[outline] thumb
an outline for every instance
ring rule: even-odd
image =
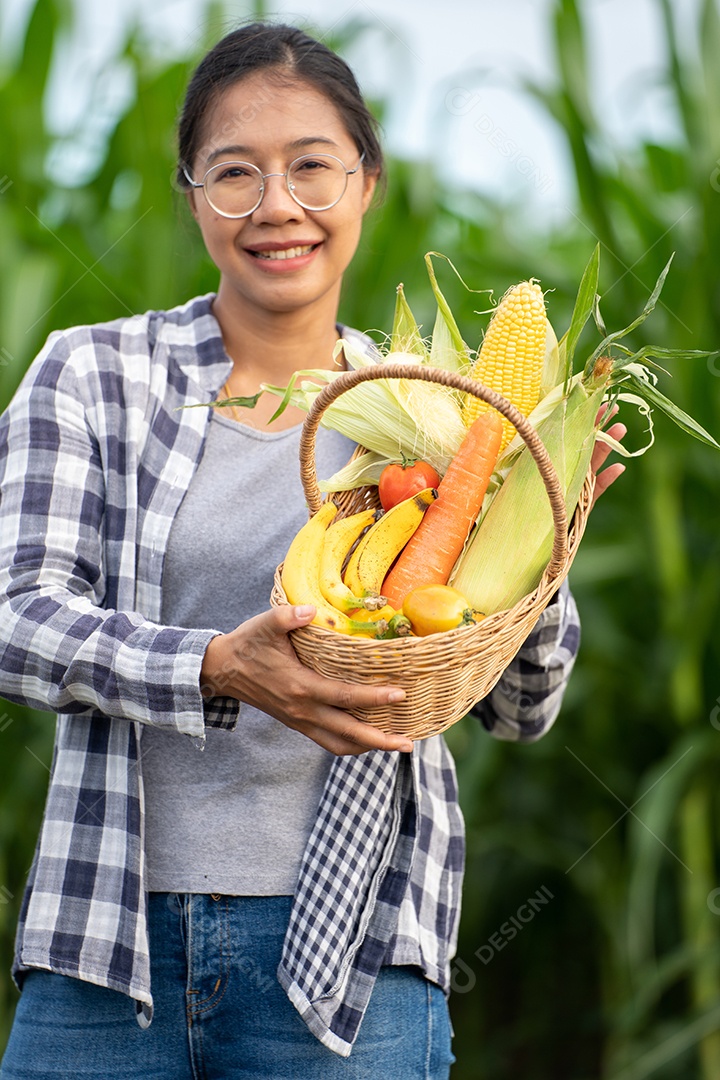
[[[286,633],[289,631],[309,624],[316,614],[316,607],[310,604],[302,605],[288,605],[284,604],[271,609],[275,629],[282,633]]]
[[[290,631],[308,624],[315,615],[316,609],[313,605],[283,605],[271,607],[239,625],[233,633],[236,637],[236,646],[240,651],[241,655],[247,659],[251,659],[257,654],[257,648],[263,645],[270,645],[287,636]]]

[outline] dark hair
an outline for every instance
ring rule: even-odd
[[[359,152],[365,152],[364,167],[382,178],[384,162],[378,136],[378,124],[365,102],[353,73],[345,61],[323,44],[299,29],[288,25],[254,22],[230,33],[217,43],[198,65],[189,83],[178,127],[179,163],[177,173],[178,184],[183,188],[188,187],[182,166],[190,170],[202,143],[204,122],[208,112],[223,91],[250,73],[266,69],[280,79],[300,79],[310,84],[334,104]]]

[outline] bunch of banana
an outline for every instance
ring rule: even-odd
[[[396,505],[378,518],[376,510],[365,510],[334,523],[338,507],[329,501],[299,530],[291,544],[283,564],[281,580],[287,598],[291,604],[313,604],[316,608],[313,624],[338,632],[374,638],[399,636],[409,631],[409,624],[403,615],[387,605],[380,592],[383,580],[392,563],[419,525],[425,512],[437,496],[436,490],[429,488]],[[348,561],[344,574],[341,567]]]

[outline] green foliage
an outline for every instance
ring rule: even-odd
[[[658,416],[656,446],[628,470],[594,511],[570,578],[584,624],[582,650],[557,725],[537,746],[499,744],[467,721],[451,730],[468,830],[467,877],[452,1009],[456,1031],[454,1080],[551,1080],[715,1080],[720,1074],[718,1039],[720,923],[716,774],[720,742],[720,541],[712,517],[720,479],[720,457]],[[431,331],[435,308],[422,257],[430,250],[445,252],[471,287],[500,295],[512,283],[535,275],[549,291],[547,309],[559,337],[568,329],[583,266],[600,243],[602,311],[609,329],[628,325],[643,307],[661,270],[675,256],[657,311],[631,336],[633,349],[655,342],[682,350],[720,347],[720,90],[717,60],[720,24],[716,0],[701,0],[695,26],[688,7],[661,0],[656,7],[665,36],[667,65],[658,74],[679,121],[676,141],[619,147],[598,117],[590,83],[585,4],[556,0],[550,23],[558,78],[543,86],[527,80],[518,88],[551,118],[566,141],[575,176],[576,200],[571,217],[548,230],[515,207],[473,193],[448,191],[430,165],[391,160],[386,199],[368,218],[360,250],[346,278],[340,317],[354,326],[388,332],[400,281],[425,334]],[[69,30],[69,13],[61,0],[37,0],[21,52],[0,73],[0,236],[0,406],[5,406],[31,359],[53,328],[174,304],[215,287],[216,277],[180,195],[172,193],[174,122],[191,64],[154,60],[140,35],[132,34],[119,58],[133,75],[134,93],[109,133],[95,173],[79,188],[51,182],[44,165],[55,141],[44,129],[42,103],[58,35]],[[8,970],[14,923],[40,820],[51,752],[52,718],[3,704],[0,765],[0,970]],[[658,386],[716,437],[720,431],[720,362],[695,360],[675,364]],[[437,278],[469,346],[476,349],[486,323],[487,296],[467,292],[444,263],[436,262]],[[5,975],[0,980],[0,1029],[7,1031],[16,994]],[[576,346],[576,371],[601,338],[586,327]],[[552,897],[526,923],[518,914],[541,889]],[[343,47],[368,28],[358,24],[336,32]],[[514,917],[523,930],[500,932]],[[629,420],[631,442],[641,435]],[[216,5],[213,26],[223,24]]]

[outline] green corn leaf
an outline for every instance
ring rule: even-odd
[[[678,406],[659,391],[649,379],[644,379],[631,371],[628,375],[628,381],[642,398],[649,404],[657,408],[673,421],[679,428],[707,445],[720,449],[720,444],[696,421],[686,413]]]
[[[260,390],[257,394],[250,396],[233,397],[224,399],[220,399],[209,404],[215,407],[219,408],[226,407],[241,407],[253,409],[264,392]]]
[[[606,352],[611,344],[622,339],[644,322],[654,309],[663,287],[674,256],[671,256],[657,280],[650,296],[641,314],[625,328],[607,335],[600,343],[590,357],[585,368],[585,373],[589,375],[597,359]]]
[[[680,1060],[682,1055],[703,1041],[707,1036],[715,1033],[720,1025],[720,1005],[714,1004],[697,1015],[683,1016],[681,1019],[666,1023],[653,1039],[651,1048],[639,1056],[635,1056],[631,1065],[616,1070],[611,1068],[606,1074],[609,1080],[653,1080],[661,1075],[658,1071],[661,1067]],[[714,1080],[715,1074],[706,1073],[702,1080]],[[673,1074],[665,1071],[666,1076]]]
[[[290,404],[309,410],[312,402],[307,393],[308,387],[307,383],[302,383],[300,387],[297,386],[298,379],[304,376],[310,376],[316,382],[330,382],[333,376],[330,372],[318,369],[296,371],[288,384],[286,388],[274,386],[270,384],[261,384],[261,392],[265,391],[281,396],[281,403],[271,417],[269,422],[273,421],[281,415]],[[328,377],[323,379],[323,375]]]
[[[573,360],[576,347],[581,334],[596,305],[599,271],[600,244],[597,244],[583,273],[576,299],[569,328],[559,343],[560,360],[565,372],[564,381],[566,388],[572,373]]]
[[[689,943],[684,943],[661,957],[651,956],[645,964],[636,963],[635,970],[638,974],[634,980],[632,996],[618,1009],[617,1020],[618,1029],[624,1036],[638,1029],[640,1025],[652,1020],[652,1012],[663,994],[687,979],[695,967],[709,963],[717,965],[720,960],[720,944],[708,950],[701,950]],[[646,913],[652,909],[653,890],[649,894],[649,906],[644,909],[645,923],[649,922]],[[657,882],[653,877],[652,886],[656,888]],[[662,847],[657,845],[662,854]]]
[[[715,0],[703,0],[701,12],[701,40],[702,74],[705,86],[704,99],[708,102],[717,103],[720,99],[720,72],[718,62],[720,51],[720,16]],[[710,145],[716,148],[720,143],[720,111],[715,107],[709,107],[704,111],[704,119],[708,126],[708,134]]]
[[[178,410],[204,408],[219,408],[236,406],[241,407],[253,408],[262,395],[262,390],[252,397],[241,397],[220,399],[199,403],[195,403],[178,407]]]
[[[655,345],[647,345],[634,352],[628,349],[623,349],[628,355],[624,358],[614,358],[614,370],[620,370],[632,363],[638,362],[649,363],[668,374],[667,370],[652,362],[653,359],[666,361],[707,359],[717,357],[720,353],[700,350],[687,350],[663,348]]]
[[[667,845],[672,845],[681,800],[688,788],[713,757],[717,760],[717,740],[714,730],[703,732],[694,730],[687,737],[673,744],[669,754],[655,763],[642,778],[641,789],[647,793],[638,812],[629,822],[629,842],[632,872],[629,883],[629,899],[627,915],[628,949],[637,971],[651,965],[655,954],[656,919],[647,917],[653,911],[658,893],[658,879],[669,855]]]
[[[593,306],[593,310],[592,312],[595,323],[599,331],[604,338],[607,334],[607,329],[602,315],[600,309],[600,295],[596,294]]]

